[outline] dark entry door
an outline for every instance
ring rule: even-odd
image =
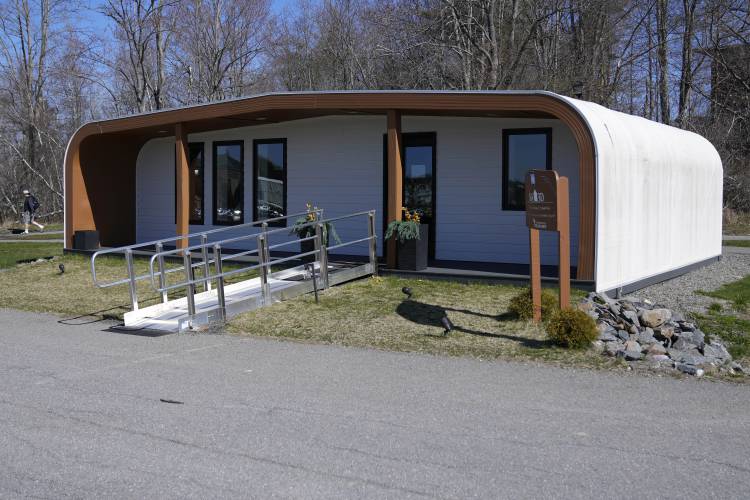
[[[436,215],[436,135],[433,131],[424,133],[402,133],[403,183],[403,205],[410,210],[416,210],[420,215],[422,224],[427,224],[429,228],[429,259],[435,259]],[[384,207],[387,207],[387,145],[384,140]]]

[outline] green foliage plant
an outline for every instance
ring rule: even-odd
[[[521,290],[518,294],[511,298],[508,311],[521,320],[531,320],[533,316],[533,304],[531,294],[531,289],[527,287]],[[558,299],[553,293],[546,289],[542,289],[541,297],[542,311],[542,318],[545,322],[554,311],[558,310]]]
[[[595,321],[584,311],[577,309],[563,309],[554,312],[546,324],[546,330],[549,340],[558,345],[569,348],[579,349],[589,347],[591,343],[597,339],[598,333]]]
[[[302,239],[315,236],[316,232],[316,222],[320,221],[322,211],[316,206],[314,206],[310,203],[306,203],[307,211],[306,215],[297,219],[291,229],[289,234],[295,234],[298,238]],[[342,242],[336,231],[334,226],[328,222],[323,222],[323,240],[325,245],[328,245],[331,238],[338,244]]]
[[[409,211],[406,207],[402,207],[403,215],[403,219],[399,221],[393,221],[389,223],[386,229],[385,238],[387,240],[395,237],[402,244],[409,240],[420,239],[420,224],[421,222],[419,214],[415,211]]]

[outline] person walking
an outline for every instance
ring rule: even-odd
[[[23,190],[24,197],[23,218],[25,228],[24,229],[24,234],[29,234],[29,223],[36,225],[40,231],[44,231],[44,225],[41,224],[35,221],[35,213],[40,205],[36,197],[32,195],[28,189]]]

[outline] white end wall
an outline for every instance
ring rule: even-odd
[[[641,118],[613,111],[592,103],[570,100],[584,116],[593,133],[597,152],[596,192],[596,288],[600,291],[621,287],[721,255],[722,247],[722,195],[723,173],[719,155],[709,141],[696,134]]]

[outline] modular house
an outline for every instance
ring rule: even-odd
[[[65,157],[65,246],[72,250],[75,232],[96,229],[102,246],[120,246],[303,211],[308,202],[324,208],[326,217],[373,209],[377,211],[378,255],[392,267],[395,253],[381,239],[385,223],[401,216],[401,206],[419,210],[428,226],[431,265],[464,269],[490,269],[528,275],[529,237],[525,223],[523,181],[528,168],[551,168],[570,179],[571,275],[600,291],[631,290],[721,257],[722,165],[715,148],[700,135],[546,91],[334,91],[275,93],[167,110],[84,124],[71,138]],[[542,264],[557,265],[556,233],[542,233]],[[368,253],[364,246],[349,253]],[[344,224],[336,229],[345,233],[350,229]]]

